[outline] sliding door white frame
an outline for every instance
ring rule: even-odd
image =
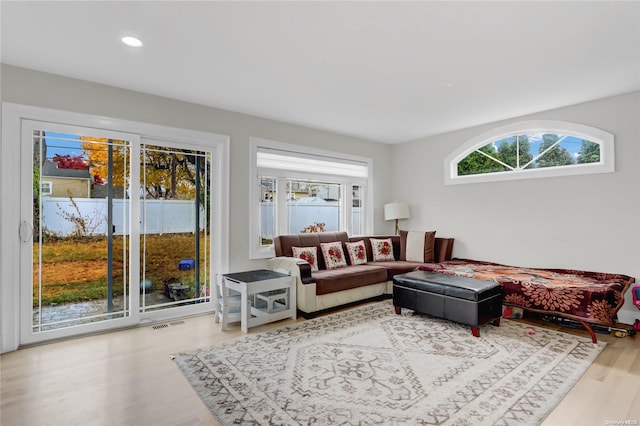
[[[21,213],[20,228],[20,276],[19,280],[20,306],[20,344],[29,344],[49,340],[134,325],[140,319],[136,308],[139,303],[139,291],[132,291],[132,283],[138,283],[140,256],[139,250],[128,250],[129,256],[126,261],[128,272],[126,290],[127,307],[123,309],[128,313],[121,318],[107,319],[77,326],[71,326],[45,331],[33,332],[33,297],[31,293],[33,270],[33,246],[32,233],[28,230],[39,225],[32,222],[33,214],[32,180],[33,172],[32,163],[28,163],[28,159],[34,158],[33,147],[34,131],[38,130],[43,131],[69,134],[84,135],[89,131],[90,136],[127,141],[130,146],[129,160],[131,200],[139,200],[140,138],[137,134],[109,131],[99,129],[23,119],[21,131],[20,179],[16,180],[15,185],[20,187],[20,209]],[[139,203],[130,203],[128,226],[122,229],[129,229],[127,240],[131,242],[139,241],[140,229],[140,210]]]
[[[181,129],[131,121],[8,103],[2,103],[2,131],[0,174],[0,269],[0,354],[17,349],[22,343],[20,336],[20,285],[20,214],[20,202],[21,198],[19,178],[22,167],[32,167],[32,163],[21,165],[19,159],[21,155],[21,129],[23,119],[102,129],[106,131],[131,133],[139,136],[143,143],[145,139],[163,141],[212,153],[212,187],[210,196],[212,205],[211,218],[212,239],[210,244],[211,262],[210,269],[212,278],[218,273],[228,272],[229,220],[229,137],[225,135]],[[215,310],[213,302],[194,305],[192,309],[179,308],[155,311],[139,316],[139,322],[164,320],[195,313]]]

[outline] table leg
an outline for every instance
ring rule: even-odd
[[[289,308],[292,309],[292,314],[291,318],[295,320],[297,317],[297,288],[296,279],[292,277],[290,278],[292,282],[289,293]]]
[[[247,294],[247,290],[245,287],[241,293],[241,328],[242,332],[246,333],[248,332],[249,320],[251,313],[250,307]]]
[[[228,297],[229,295],[224,278],[221,283],[220,292],[222,300],[222,306],[218,306],[217,308],[221,309],[221,330],[223,331],[227,330],[228,320]],[[216,319],[218,316],[216,313]]]

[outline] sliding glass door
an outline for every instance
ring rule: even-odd
[[[181,307],[208,301],[210,281],[210,231],[209,214],[211,209],[209,196],[211,164],[211,153],[174,146],[163,145],[157,141],[143,141],[141,149],[140,196],[141,204],[141,294],[139,306],[142,313],[175,307]]]
[[[131,165],[132,149],[137,142],[136,135],[24,120],[22,131],[22,159],[30,158],[31,167],[23,170],[21,193],[33,195],[22,199],[21,206],[22,223],[19,234],[23,242],[21,260],[22,340],[29,342],[111,327],[110,322],[125,324],[131,323],[131,278],[137,274],[137,261],[130,250],[132,237],[130,223],[134,207],[128,203],[127,187],[134,182]]]
[[[160,311],[172,310],[184,314],[209,300],[211,277],[210,189],[212,152],[190,148],[187,144],[170,144],[160,141],[142,140],[138,135],[52,123],[24,120],[22,124],[21,220],[20,233],[21,241],[21,343],[29,343],[135,324],[146,318],[156,319]]]

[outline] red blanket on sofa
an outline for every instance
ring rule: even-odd
[[[503,265],[489,262],[465,259],[446,261],[422,266],[417,269],[447,274],[463,276],[483,280],[496,282],[502,286],[504,293],[504,304],[523,308],[532,311],[555,314],[592,323],[612,325],[618,311],[624,303],[624,293],[636,279],[626,275],[573,270],[528,268]]]

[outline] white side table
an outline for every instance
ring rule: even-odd
[[[241,329],[246,333],[248,328],[287,318],[296,319],[296,290],[295,277],[281,273],[264,269],[237,273],[223,274],[220,283],[221,287],[220,296],[222,300],[217,303],[217,309],[221,309],[216,315],[216,323],[220,317],[222,321],[222,330],[226,329],[226,325],[229,321],[228,314],[226,307],[233,307],[236,303],[237,296],[231,296],[235,291],[239,296],[239,302]]]

